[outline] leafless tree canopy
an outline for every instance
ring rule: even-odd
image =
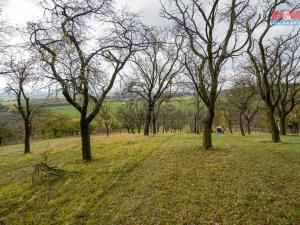
[[[166,18],[174,22],[177,28],[187,40],[187,46],[184,50],[185,56],[184,64],[189,76],[194,84],[197,92],[207,107],[207,114],[204,122],[205,126],[203,148],[208,149],[212,147],[211,133],[214,116],[215,105],[219,90],[220,76],[225,63],[230,59],[240,54],[242,49],[246,46],[248,39],[243,33],[241,24],[244,19],[244,14],[249,6],[249,1],[240,1],[236,0],[226,1],[215,0],[205,5],[202,2],[193,0],[186,1],[178,0],[170,0],[168,1],[162,1],[162,15]],[[225,32],[221,33],[220,28],[226,27]]]
[[[273,38],[268,38],[268,34],[274,26],[271,20],[273,11],[283,5],[288,5],[292,6],[296,9],[299,5],[292,4],[294,1],[280,0],[276,0],[271,2],[265,1],[263,5],[264,9],[260,11],[254,10],[252,16],[244,23],[248,36],[249,41],[246,51],[250,59],[252,72],[255,76],[259,93],[267,108],[269,121],[272,133],[272,138],[273,142],[280,142],[279,130],[276,123],[274,114],[280,99],[280,85],[277,85],[282,82],[280,76],[276,76],[277,72],[274,72],[279,68],[278,64],[286,52],[286,45],[295,39],[299,34],[299,29],[295,30],[288,34]],[[258,36],[255,35],[255,31],[262,29]]]
[[[34,90],[33,85],[36,80],[36,72],[37,70],[35,66],[35,61],[28,59],[18,59],[14,56],[7,57],[3,64],[3,68],[2,72],[5,76],[7,83],[6,91],[16,97],[16,103],[14,106],[21,116],[23,120],[24,124],[25,135],[24,139],[25,145],[24,153],[30,153],[30,139],[32,128],[32,120],[36,111],[32,105],[30,99],[30,92]]]
[[[95,117],[100,110],[103,102],[106,96],[111,89],[117,76],[134,53],[140,49],[143,38],[141,34],[142,26],[138,21],[136,16],[125,11],[117,12],[114,10],[113,1],[109,0],[94,1],[90,0],[64,1],[45,0],[41,4],[45,11],[43,20],[37,23],[32,23],[28,24],[28,28],[31,33],[31,42],[35,49],[40,55],[41,59],[44,63],[44,67],[47,78],[59,83],[63,94],[67,101],[77,109],[81,114],[81,120],[82,134],[88,133],[88,125]],[[87,137],[82,139],[87,150],[83,150],[83,158],[89,160],[91,157],[89,140],[89,134],[86,134]]]
[[[149,135],[149,124],[152,117],[154,128],[152,129],[156,130],[155,123],[156,114],[153,110],[158,102],[158,108],[165,98],[164,96],[166,91],[172,89],[172,82],[175,82],[175,79],[182,70],[183,66],[179,62],[181,46],[182,46],[182,38],[178,38],[172,32],[153,29],[148,37],[149,47],[138,53],[131,60],[132,63],[131,72],[124,80],[126,83],[126,88],[128,92],[135,94],[145,100],[148,106],[148,110],[146,118],[144,134]]]

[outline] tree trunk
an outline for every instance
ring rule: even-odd
[[[107,123],[105,123],[106,131],[107,138],[109,135],[109,127]]]
[[[156,118],[155,120],[153,115],[152,124],[153,134],[154,136],[157,132],[156,123]]]
[[[272,139],[273,143],[279,143],[280,141],[280,136],[278,127],[276,123],[275,117],[274,116],[274,112],[270,109],[268,109],[268,113],[267,114],[270,125],[271,135],[272,133]]]
[[[228,121],[228,127],[231,134],[233,134],[232,127],[232,123],[231,119],[226,120]]]
[[[195,123],[195,132],[196,134],[200,134],[200,98],[198,94],[196,97],[196,108]]]
[[[92,159],[91,147],[90,142],[89,124],[89,123],[85,121],[81,121],[80,126],[81,124],[81,130],[82,148],[82,154],[83,160],[87,161],[91,161]]]
[[[142,133],[141,132],[141,125],[139,123],[137,127],[138,131],[138,134]]]
[[[134,125],[131,125],[131,126],[130,130],[131,134],[135,134],[135,129]]]
[[[286,135],[286,120],[285,116],[280,116],[280,134],[282,135]]]
[[[166,128],[165,130],[166,126],[166,121],[164,113],[163,116],[163,122],[162,127],[163,125],[162,130],[163,128],[163,135],[166,131]]]
[[[150,127],[151,119],[151,115],[153,110],[153,106],[150,102],[148,105],[148,108],[146,116],[144,131],[144,135],[147,136],[149,135]]]
[[[243,126],[242,118],[242,114],[240,111],[239,116],[239,121],[240,131],[243,137],[244,135],[245,137],[245,132]]]
[[[196,130],[196,134],[200,134],[200,129],[201,131],[200,124],[200,117],[198,117],[197,120],[196,127],[197,125]]]
[[[251,134],[251,130],[250,121],[247,121],[247,133],[250,134]]]
[[[212,131],[213,121],[215,114],[213,109],[208,109],[208,111],[206,117],[203,122],[204,123],[203,138],[203,148],[204,150],[208,150],[212,148]]]
[[[24,144],[25,144],[24,148],[24,152],[25,154],[30,153],[30,144],[31,128],[31,123],[29,121],[25,121],[25,133]]]

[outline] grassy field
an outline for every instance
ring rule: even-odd
[[[161,135],[156,137],[131,136],[123,134],[110,137],[92,136],[94,161],[90,163],[82,163],[79,138],[54,139],[33,142],[31,155],[23,156],[21,145],[0,147],[0,224],[48,224],[176,224],[239,225],[299,225],[300,219],[300,137],[292,136],[284,138],[281,144],[272,144],[268,135],[254,135],[243,137],[236,135],[215,136],[215,150],[208,152],[201,151],[201,136],[190,134]],[[72,173],[59,180],[49,181],[32,185],[31,176],[33,164],[43,160],[44,151],[50,151],[49,162]]]
[[[191,98],[189,97],[182,97],[178,98],[174,98],[171,102],[171,103],[175,108],[183,110],[184,112],[193,111],[194,111],[194,106]],[[46,109],[50,109],[48,110],[59,113],[66,113],[72,117],[75,118],[79,117],[79,113],[73,106],[69,105],[67,106],[61,106],[49,107]],[[117,112],[119,107],[123,104],[125,104],[125,102],[113,100],[114,101],[109,101],[108,104],[112,112],[116,113]]]
[[[65,113],[72,117],[73,118],[80,118],[80,114],[75,108],[70,105],[71,106],[58,106],[46,108],[49,110],[53,112],[60,113]]]

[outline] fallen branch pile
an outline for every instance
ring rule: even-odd
[[[34,165],[34,170],[32,174],[32,183],[34,184],[38,179],[42,181],[43,182],[47,179],[49,180],[61,178],[66,175],[66,171],[65,171],[54,166],[50,166],[46,163],[45,162],[41,162]]]

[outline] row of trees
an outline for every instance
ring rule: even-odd
[[[243,135],[249,134],[253,132],[271,132],[266,122],[265,108],[257,93],[253,93],[251,89],[247,88],[242,89],[235,87],[221,92],[217,104],[214,126],[221,126],[226,132],[233,133],[239,131]],[[108,137],[111,132],[118,133],[127,132],[130,134],[142,133],[144,126],[148,103],[142,99],[131,98],[121,102],[109,101],[104,104],[95,120],[90,125],[89,133],[105,133]],[[161,104],[159,108],[155,108],[156,117],[154,126],[152,121],[150,131],[152,135],[158,133],[179,132],[184,131],[188,132],[199,133],[203,131],[202,123],[205,113],[203,104],[198,102],[196,97],[189,96],[179,97],[178,100],[172,99]],[[32,123],[31,137],[38,139],[43,138],[72,136],[80,134],[80,118],[72,117],[66,113],[54,112],[50,110],[41,108],[35,105]],[[11,108],[7,112],[15,116],[6,119],[0,125],[0,144],[18,142],[23,135],[24,125],[22,122],[22,118],[18,113],[17,109]],[[299,106],[290,114],[288,119],[289,131],[295,133],[300,126],[296,124],[300,117]],[[277,112],[276,121],[280,122],[280,117]],[[186,99],[184,103],[183,99]]]
[[[94,121],[90,124],[89,133],[105,133],[108,137],[111,132],[127,132],[130,134],[141,133],[141,130],[144,126],[144,120],[146,105],[143,101],[137,102],[130,101],[121,103],[116,109],[113,109],[110,103],[105,103]],[[30,133],[31,137],[38,139],[42,138],[61,137],[79,135],[81,131],[79,118],[73,117],[66,113],[56,112],[34,106],[35,110],[31,122],[32,129]],[[156,124],[157,130],[150,129],[152,133],[156,133],[160,131],[164,133],[182,131],[189,118],[189,112],[184,112],[174,108],[175,106],[167,105],[162,107],[162,114],[157,119]],[[9,109],[9,113],[14,114],[13,118],[6,119],[5,122],[0,122],[0,145],[7,143],[18,142],[23,135],[23,130],[25,130],[24,123],[22,123],[22,117],[18,115],[17,109]]]
[[[227,1],[215,0],[208,2],[189,0],[169,0],[161,1],[162,8],[161,15],[173,24],[172,29],[162,29],[147,27],[141,23],[138,16],[125,10],[117,10],[112,0],[45,0],[40,3],[45,15],[39,21],[29,22],[27,26],[28,41],[22,50],[28,48],[26,61],[15,57],[4,59],[2,73],[14,81],[7,89],[15,94],[17,101],[16,108],[22,116],[25,126],[25,153],[29,151],[29,137],[32,130],[32,119],[33,109],[30,105],[29,97],[23,86],[33,82],[59,85],[59,90],[65,98],[80,114],[80,132],[82,140],[82,156],[84,160],[92,160],[90,140],[90,124],[100,115],[103,121],[111,120],[106,115],[107,110],[103,105],[106,96],[113,87],[117,77],[122,72],[122,93],[143,99],[148,105],[143,113],[139,104],[128,102],[119,114],[128,130],[133,131],[132,114],[138,130],[144,125],[144,135],[149,135],[150,129],[155,134],[159,128],[157,121],[159,115],[164,115],[161,106],[179,90],[188,87],[195,91],[197,106],[194,129],[196,133],[203,129],[203,149],[212,149],[212,134],[216,111],[218,97],[221,91],[224,78],[228,79],[230,75],[227,71],[235,67],[236,74],[244,74],[246,80],[236,79],[234,94],[228,94],[225,117],[230,121],[230,107],[235,106],[239,111],[240,129],[244,135],[242,120],[250,124],[259,108],[258,104],[249,111],[247,106],[257,104],[252,102],[256,92],[265,106],[272,135],[272,140],[276,143],[280,141],[279,129],[276,123],[276,111],[279,115],[282,134],[285,134],[285,122],[288,115],[299,101],[299,30],[294,29],[286,35],[271,35],[274,25],[271,20],[273,11],[282,6],[288,6],[295,10],[298,6],[287,0],[276,0],[259,2],[260,8],[248,0],[233,0]],[[205,113],[200,115],[200,99],[205,107]],[[239,102],[231,101],[235,94]],[[165,122],[163,122],[163,130],[167,129]]]

